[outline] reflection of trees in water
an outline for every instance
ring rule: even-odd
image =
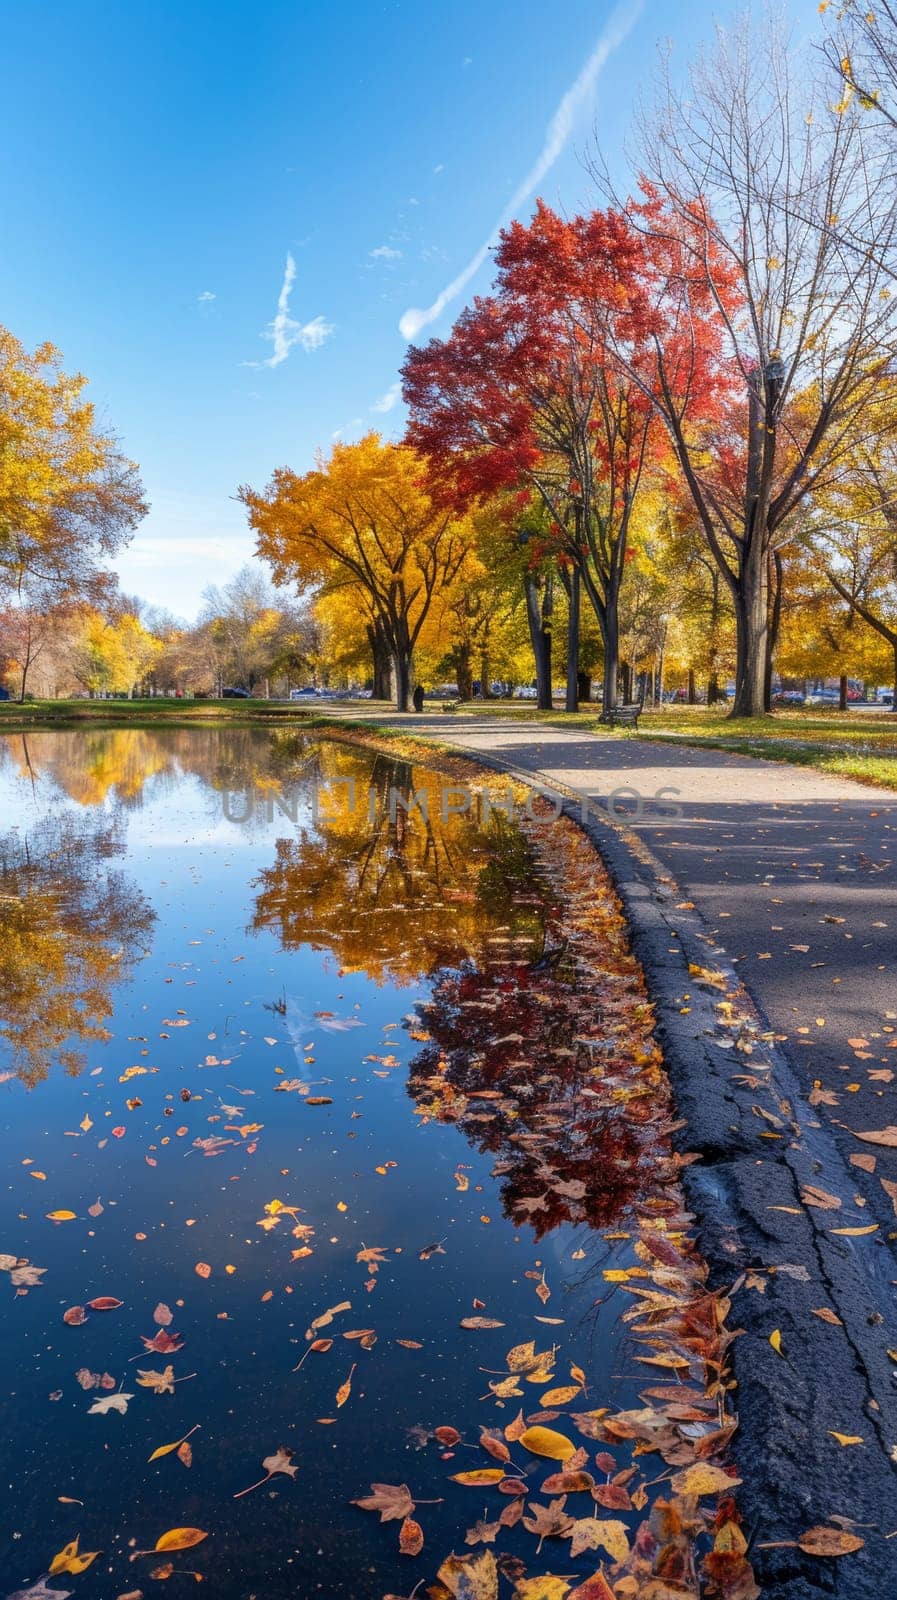
[[[567,1221],[605,1227],[621,1217],[643,1191],[645,1162],[661,1112],[650,1091],[651,1076],[637,1067],[621,1016],[610,1010],[601,982],[570,962],[561,947],[536,962],[446,971],[438,977],[431,1000],[417,1009],[430,1038],[411,1064],[408,1091],[424,1114],[456,1124],[479,1151],[495,1154],[505,1213],[516,1225],[531,1224],[537,1239]]]
[[[50,816],[27,832],[12,831],[0,837],[0,1040],[5,1041],[3,1061],[29,1085],[39,1082],[56,1063],[74,1076],[84,1067],[84,1045],[110,1037],[105,1024],[113,1012],[113,988],[130,976],[135,963],[144,953],[155,919],[150,905],[109,861],[122,849],[114,827],[90,830],[70,816]]]
[[[74,730],[41,730],[0,740],[0,764],[34,780],[48,779],[59,792],[83,807],[97,807],[109,803],[128,809],[140,808],[148,794],[174,793],[185,776],[196,776],[208,791],[211,809],[221,815],[221,796],[227,792],[242,793],[256,788],[279,790],[278,770],[284,763],[268,732],[261,728],[197,725],[183,728],[86,728]]]
[[[274,927],[286,949],[306,944],[331,950],[345,969],[362,969],[379,982],[410,983],[440,967],[479,957],[492,937],[506,938],[517,952],[540,952],[544,937],[543,896],[535,879],[532,854],[521,834],[498,813],[486,824],[458,815],[441,816],[442,779],[401,760],[324,743],[315,754],[314,780],[329,787],[315,829],[303,830],[298,838],[277,841],[275,863],[259,875],[253,930]],[[426,795],[425,813],[389,801],[396,792],[408,797],[422,790]],[[355,782],[355,805],[350,804],[349,778]]]

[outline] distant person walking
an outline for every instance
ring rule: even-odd
[[[424,689],[419,682],[415,687],[413,692],[412,699],[415,712],[419,714],[423,712],[424,706]]]

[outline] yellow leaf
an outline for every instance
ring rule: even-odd
[[[179,1448],[180,1440],[157,1448],[148,1459],[150,1463],[165,1456]]]
[[[166,1551],[186,1549],[194,1546],[204,1541],[209,1535],[205,1532],[196,1528],[184,1527],[169,1530],[158,1539],[154,1547],[155,1551]]]
[[[575,1446],[572,1441],[562,1434],[545,1427],[535,1426],[526,1430],[521,1434],[520,1441],[531,1453],[551,1459],[563,1461],[575,1453]]]
[[[847,1446],[861,1444],[864,1442],[863,1436],[852,1436],[841,1433],[835,1430],[829,1430],[832,1437],[842,1446]]]
[[[778,1355],[782,1356],[782,1343],[780,1330],[776,1329],[769,1335],[769,1342]]]
[[[545,1407],[563,1406],[574,1399],[581,1391],[581,1386],[577,1384],[572,1386],[564,1386],[548,1390],[540,1396],[540,1404]]]
[[[452,1475],[451,1480],[465,1486],[475,1486],[495,1484],[505,1477],[507,1472],[502,1468],[480,1468]]]
[[[878,1227],[877,1222],[869,1225],[858,1227],[836,1228],[830,1230],[831,1233],[842,1236],[864,1236],[876,1231]]]
[[[75,1220],[76,1215],[73,1211],[64,1209],[51,1212],[46,1215],[48,1219],[58,1223],[71,1220]]]
[[[570,1585],[564,1578],[548,1575],[541,1577],[520,1579],[513,1592],[512,1600],[563,1600],[570,1592]]]
[[[56,1575],[67,1571],[70,1560],[76,1555],[78,1547],[78,1536],[68,1544],[52,1559],[49,1569],[49,1575]]]
[[[699,1496],[728,1492],[741,1482],[740,1478],[731,1476],[720,1468],[709,1464],[698,1463],[673,1475],[671,1482],[671,1486],[677,1495],[692,1495]]]

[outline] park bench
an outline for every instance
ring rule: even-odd
[[[638,719],[644,707],[641,702],[622,704],[609,708],[603,712],[599,719],[600,723],[608,725],[613,728],[619,726],[637,729]]]

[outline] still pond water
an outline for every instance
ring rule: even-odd
[[[496,1399],[508,1348],[535,1338],[554,1385],[571,1385],[571,1365],[589,1373],[581,1408],[638,1404],[631,1346],[603,1272],[626,1262],[640,1148],[611,1103],[576,1096],[602,1045],[599,1023],[564,1003],[577,978],[560,933],[555,898],[526,839],[504,818],[439,817],[439,778],[348,744],[247,728],[12,735],[0,742],[0,1284],[0,1596],[34,1585],[69,1540],[102,1553],[84,1574],[52,1578],[51,1588],[98,1600],[124,1594],[194,1592],[196,1570],[217,1599],[406,1595],[509,1500],[449,1481],[452,1473],[496,1464],[478,1445],[479,1431],[539,1410],[541,1389],[523,1382],[524,1398]],[[350,1504],[374,1483],[409,1484],[427,1543],[417,1560],[398,1554],[398,1527]],[[531,1533],[503,1527],[496,1549],[521,1558],[530,1572],[591,1573],[596,1555],[575,1560],[557,1543],[537,1561]],[[203,1529],[209,1537],[193,1549],[130,1561],[172,1527]],[[430,791],[429,820],[389,813],[388,788]],[[296,1467],[238,1498],[282,1445]],[[558,1470],[512,1444],[511,1475]],[[156,1394],[136,1376],[172,1365],[175,1392]],[[433,1428],[457,1427],[464,1440],[448,1461]],[[192,1462],[152,1452],[189,1434]],[[499,1329],[462,1329],[472,1315],[501,1322]],[[315,816],[312,791],[331,785]]]

